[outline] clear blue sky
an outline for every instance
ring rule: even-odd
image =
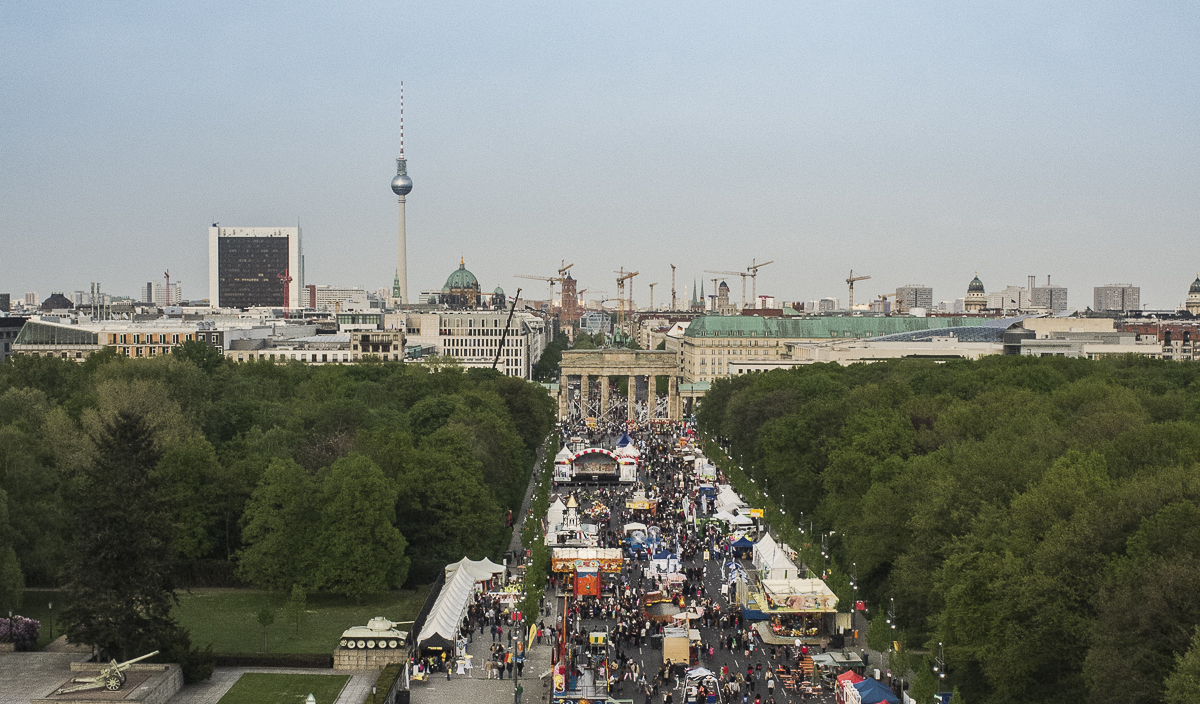
[[[759,277],[758,291],[790,301],[844,295],[850,268],[874,277],[856,288],[859,301],[910,282],[932,285],[936,301],[961,297],[976,269],[989,291],[1024,282],[1031,273],[1069,287],[1072,306],[1090,305],[1093,285],[1127,281],[1142,287],[1142,301],[1161,308],[1181,303],[1200,263],[1200,4],[1185,2],[806,3],[70,2],[37,1],[0,4],[0,292],[71,291],[100,279],[109,293],[128,294],[169,267],[189,298],[207,297],[207,225],[303,225],[309,282],[374,288],[391,283],[395,258],[395,200],[388,188],[398,150],[399,81],[405,84],[406,150],[415,187],[408,199],[410,292],[439,287],[462,255],[483,285],[545,297],[546,286],[512,274],[551,274],[565,258],[583,287],[615,293],[613,269],[635,269],[637,303],[669,296],[671,262],[679,266],[679,293],[706,269],[735,270],[773,258]]]

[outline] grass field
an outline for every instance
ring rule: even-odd
[[[319,704],[328,704],[333,703],[349,679],[349,675],[311,675],[289,674],[245,673],[238,680],[220,700],[218,704],[302,704],[310,692]]]
[[[304,622],[297,628],[287,620],[283,607],[287,600],[287,593],[226,589],[200,589],[179,593],[179,604],[172,613],[190,631],[193,644],[201,646],[211,643],[218,654],[263,653],[263,630],[258,621],[258,614],[265,605],[276,610],[276,621],[268,630],[269,652],[288,653],[328,653],[333,651],[342,631],[356,625],[365,625],[372,616],[383,616],[394,621],[411,621],[417,616],[425,600],[429,587],[366,595],[359,606],[352,599],[326,594],[308,595]],[[407,625],[399,630],[410,630]]]

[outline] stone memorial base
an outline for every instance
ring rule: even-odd
[[[361,670],[380,669],[389,664],[408,662],[408,652],[406,648],[386,649],[346,649],[338,648],[333,655],[334,659],[333,670]]]
[[[31,699],[31,704],[54,704],[60,702],[70,702],[74,704],[97,704],[117,701],[141,704],[165,704],[182,688],[183,680],[180,666],[176,664],[134,664],[126,672],[127,678],[123,687],[115,692],[102,688],[54,695],[60,688],[72,686],[71,678],[98,675],[104,665],[97,663],[81,663],[71,662],[72,674],[43,697]]]

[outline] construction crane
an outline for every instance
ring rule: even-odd
[[[289,271],[285,269],[283,273],[278,274],[277,277],[283,283],[284,289],[284,318],[287,319],[289,315],[290,284],[293,280],[289,273]]]
[[[754,304],[754,308],[758,306],[758,302],[756,288],[756,282],[757,272],[759,268],[766,266],[774,262],[774,259],[760,264],[756,264],[754,259],[752,259],[752,265],[746,269],[750,274],[752,282],[752,296]]]
[[[560,277],[565,277],[567,272],[570,268],[574,266],[573,262],[572,264],[567,264],[558,269],[558,273]]]
[[[166,281],[166,290],[165,301],[164,305],[171,305],[170,280],[169,268],[164,272],[164,276]]]
[[[532,275],[515,275],[514,278],[519,278],[545,281],[549,283],[550,289],[550,293],[549,298],[552,304],[554,293],[553,293],[555,285],[564,279],[561,277],[547,277]]]
[[[706,273],[710,273],[721,274],[729,276],[738,276],[742,277],[742,289],[741,308],[744,309],[746,300],[746,278],[750,276],[750,274],[745,272],[727,271],[718,271],[706,270]],[[713,279],[714,283],[714,295],[716,292],[716,279]]]
[[[676,265],[670,264],[672,274],[671,287],[671,310],[676,311],[676,287],[675,283]]]
[[[882,309],[886,307],[888,297],[889,298],[894,297],[895,299],[896,309],[891,312],[899,312],[899,307],[901,306],[904,299],[893,293],[888,294],[881,294],[879,297],[883,304],[881,307],[881,312],[886,312]]]
[[[652,311],[654,310],[653,301],[654,287],[658,282],[649,284],[650,296],[649,310]]]
[[[623,330],[625,321],[625,299],[626,281],[631,279],[639,274],[639,272],[625,272],[622,266],[620,271],[615,271],[619,276],[616,281],[617,282],[619,306],[618,311],[618,324],[617,329]],[[630,312],[632,312],[632,285],[630,285],[630,294],[629,298],[630,308]]]
[[[521,287],[518,288],[512,302],[504,331],[498,344],[497,352],[493,362],[492,369],[495,370],[502,355],[511,324],[514,312],[521,293]]]
[[[850,314],[853,315],[854,295],[854,282],[864,280],[872,278],[869,275],[865,276],[855,276],[852,269],[846,281],[849,287],[849,300],[847,309]]]

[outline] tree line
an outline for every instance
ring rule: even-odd
[[[1102,360],[996,356],[974,362],[905,360],[846,367],[822,364],[715,381],[696,414],[702,429],[723,438],[746,471],[818,544],[824,537],[841,572],[855,572],[860,593],[883,628],[894,598],[898,638],[914,657],[895,658],[916,670],[921,691],[959,691],[964,701],[989,703],[1193,701],[1200,682],[1200,447],[1200,364],[1131,358]],[[946,680],[931,673],[939,642],[944,649]]]
[[[162,565],[154,566],[174,584],[292,588],[354,595],[432,580],[445,564],[465,556],[499,558],[507,544],[509,511],[518,511],[536,450],[553,426],[555,406],[542,387],[486,369],[377,363],[313,366],[265,361],[233,365],[200,343],[188,343],[165,357],[131,360],[105,350],[79,363],[51,358],[18,357],[0,368],[0,607],[18,609],[23,586],[65,586],[87,578],[89,561],[98,560],[129,534],[119,523],[98,531],[97,511],[150,525],[165,551]],[[120,491],[146,497],[147,504],[122,499]],[[141,454],[128,455],[134,439]]]

